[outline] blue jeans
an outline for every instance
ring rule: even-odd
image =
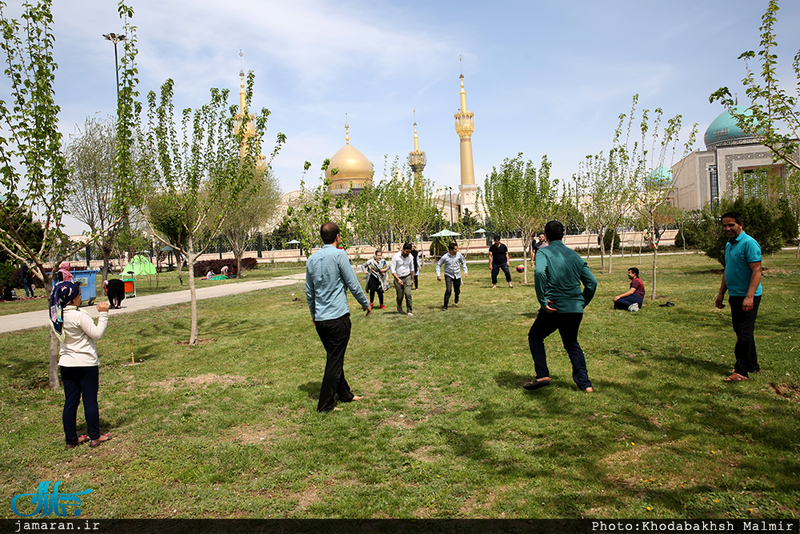
[[[571,362],[573,379],[577,386],[582,390],[592,386],[588,376],[584,354],[577,340],[577,336],[582,318],[582,313],[549,313],[541,308],[539,313],[530,330],[528,337],[530,350],[534,361],[535,370],[537,379],[550,376],[546,361],[546,352],[543,340],[558,329],[563,345],[567,352]]]
[[[492,280],[492,284],[495,285],[497,284],[497,278],[500,270],[502,269],[505,274],[506,280],[507,282],[511,282],[511,277],[509,269],[508,264],[493,264],[491,274]]]
[[[614,304],[614,309],[627,310],[630,305],[635,303],[639,305],[640,309],[643,305],[643,298],[638,295],[634,294],[629,296],[618,299]]]

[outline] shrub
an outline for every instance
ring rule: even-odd
[[[621,241],[618,233],[617,233],[612,229],[607,229],[604,235],[603,239],[604,247],[605,251],[610,251],[611,247],[611,240],[613,235],[614,250],[619,250]]]

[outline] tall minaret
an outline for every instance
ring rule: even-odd
[[[422,183],[420,179],[422,172],[426,164],[426,156],[425,152],[419,150],[419,143],[417,131],[417,123],[414,121],[414,151],[409,153],[409,164],[414,174],[414,183],[416,187],[420,188],[422,187]]]
[[[247,113],[247,107],[245,85],[245,75],[242,62],[240,69],[240,108],[239,113],[235,115],[234,133],[238,134],[246,113],[247,119],[246,129],[243,135],[243,141],[240,147],[240,158],[244,158],[246,154],[248,144],[255,135],[255,116],[251,113]],[[262,171],[266,169],[266,157],[260,154],[256,146],[256,167]],[[243,55],[240,49],[240,62]]]
[[[474,130],[474,113],[467,110],[466,99],[466,95],[464,87],[464,78],[463,73],[460,76],[461,83],[460,100],[461,106],[459,112],[455,113],[455,129],[460,138],[460,153],[461,183],[459,187],[460,193],[460,210],[467,209],[474,214],[476,210],[476,198],[477,188],[474,177],[473,156],[472,151],[471,136]]]

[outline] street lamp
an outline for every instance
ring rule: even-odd
[[[107,40],[111,41],[114,45],[115,57],[116,76],[117,88],[117,99],[119,102],[119,80],[118,57],[117,44],[122,41],[126,40],[126,34],[107,33],[109,34],[103,34],[103,37]]]
[[[454,221],[453,212],[452,193],[453,189],[452,187],[448,187],[448,188],[450,192],[449,197],[450,195],[450,206],[451,216],[451,220],[450,224],[453,225]]]

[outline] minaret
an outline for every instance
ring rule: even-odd
[[[246,112],[247,118],[246,130],[243,134],[243,140],[240,149],[240,158],[244,158],[247,152],[248,143],[255,135],[255,116],[251,113],[247,113],[247,107],[245,85],[245,75],[242,62],[240,69],[240,110],[235,116],[234,133],[238,135]],[[266,169],[266,157],[262,155],[258,152],[258,147],[256,147],[256,168],[262,171]],[[243,55],[240,50],[240,62]]]
[[[455,129],[460,138],[460,154],[461,182],[459,187],[460,195],[460,210],[468,209],[473,215],[476,211],[476,198],[477,186],[475,185],[471,136],[474,130],[474,113],[467,110],[463,72],[460,76],[461,83],[460,100],[461,106],[459,112],[455,113]]]
[[[417,123],[414,121],[414,151],[409,153],[409,164],[414,174],[414,183],[417,188],[422,188],[421,174],[426,164],[426,156],[425,152],[419,150],[419,143],[417,131]]]

